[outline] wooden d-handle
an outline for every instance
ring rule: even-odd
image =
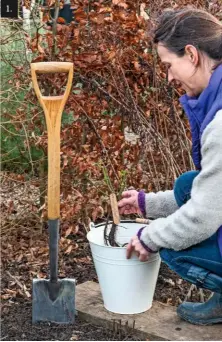
[[[31,73],[33,85],[33,87],[35,91],[40,103],[44,110],[44,103],[43,99],[50,99],[52,100],[58,98],[62,99],[63,97],[63,102],[62,100],[61,104],[65,105],[67,99],[71,89],[73,76],[73,63],[67,62],[41,62],[37,63],[31,63]],[[63,95],[59,97],[46,96],[42,96],[40,89],[38,85],[37,77],[37,73],[41,74],[42,73],[46,74],[49,73],[55,73],[57,72],[64,72],[68,73],[68,79],[66,89]]]
[[[44,111],[47,126],[48,138],[48,219],[58,219],[60,215],[60,139],[61,119],[63,110],[71,89],[73,76],[73,64],[64,62],[43,62],[39,63],[31,63],[31,71],[33,86],[39,101]],[[36,73],[51,73],[54,72],[68,72],[68,82],[63,96],[42,96],[40,89],[38,85]]]

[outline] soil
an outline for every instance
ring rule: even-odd
[[[3,315],[2,324],[1,340],[16,341],[45,341],[49,340],[54,341],[114,341],[122,340],[121,341],[127,340],[130,341],[139,340],[139,338],[126,333],[125,332],[108,330],[102,327],[95,326],[89,323],[82,321],[77,318],[75,324],[71,325],[44,324],[32,325],[31,318],[31,302],[24,301],[20,303],[17,303],[10,307],[8,313]]]

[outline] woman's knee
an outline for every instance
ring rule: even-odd
[[[175,251],[171,249],[162,248],[160,251],[160,255],[161,259],[164,263],[168,265],[169,268],[173,271],[177,273],[182,277],[184,277],[186,274],[190,266],[189,263],[186,262],[186,257],[184,257],[183,252],[184,251]]]
[[[190,195],[194,178],[198,175],[199,171],[189,171],[185,173],[184,173],[176,179],[175,183],[174,184],[174,195],[177,202],[178,206],[181,206],[186,203],[186,202],[190,197]]]
[[[176,253],[172,250],[165,248],[161,248],[163,249],[160,249],[159,253],[162,261],[169,265],[173,263],[173,259],[175,258],[174,253]]]

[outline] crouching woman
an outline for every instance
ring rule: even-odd
[[[196,170],[184,173],[175,181],[174,189],[163,192],[151,193],[138,192],[134,190],[124,192],[118,204],[120,213],[128,214],[140,211],[146,217],[154,219],[149,226],[139,231],[136,236],[132,238],[127,248],[127,257],[130,258],[132,252],[136,252],[142,262],[147,260],[151,254],[159,251],[162,260],[174,271],[184,279],[199,287],[211,290],[215,294],[205,303],[194,303],[184,302],[178,307],[177,312],[180,317],[194,324],[205,325],[222,322],[222,24],[213,16],[203,11],[194,9],[185,9],[174,11],[168,11],[163,14],[155,31],[154,41],[157,45],[157,51],[162,62],[166,64],[168,71],[168,82],[175,80],[180,83],[186,93],[179,99],[189,119],[192,136],[192,154]]]

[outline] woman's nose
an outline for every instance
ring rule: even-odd
[[[174,78],[171,71],[169,70],[168,69],[167,79],[168,83],[171,83],[174,79]]]

